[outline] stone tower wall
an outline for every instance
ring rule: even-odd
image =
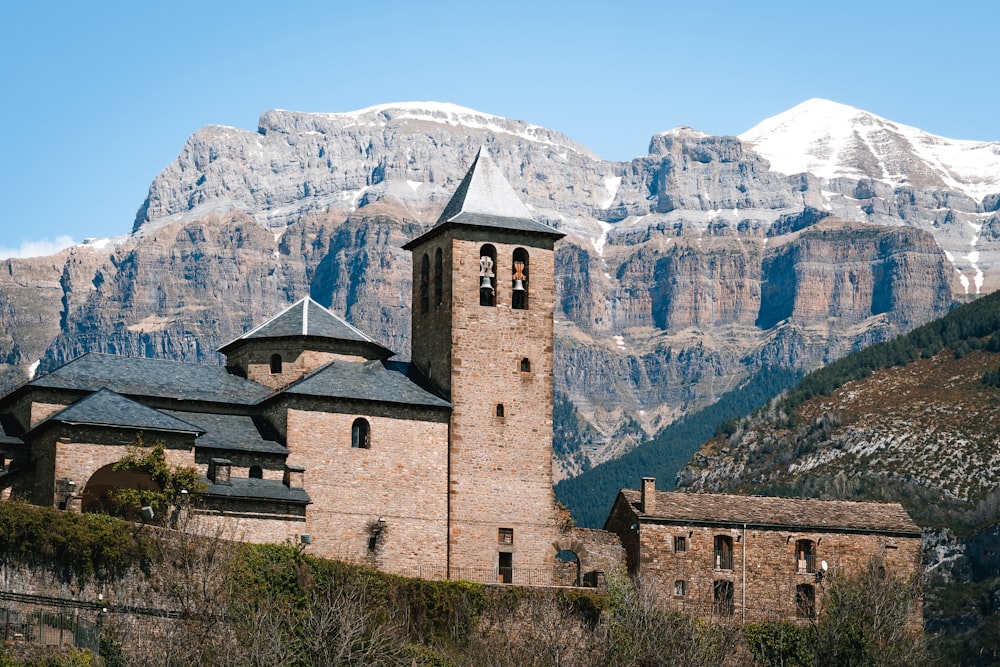
[[[529,237],[505,230],[479,232],[473,239],[467,229],[438,236],[449,240],[445,294],[450,297],[447,310],[422,319],[420,313],[419,272],[415,291],[414,360],[429,359],[432,369],[451,367],[446,389],[453,404],[450,437],[450,576],[483,579],[483,572],[507,565],[500,554],[507,553],[515,582],[548,583],[559,530],[551,483],[553,374],[553,280],[554,260],[551,239]],[[488,241],[496,250],[496,306],[480,306],[479,262],[481,246]],[[512,254],[520,247],[529,253],[528,309],[513,309],[511,283]],[[522,372],[522,359],[527,359],[531,369]],[[425,251],[423,246],[413,252],[416,259]],[[497,416],[498,404],[503,406],[503,416]],[[428,340],[419,339],[427,331]]]

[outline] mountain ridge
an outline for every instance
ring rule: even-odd
[[[783,175],[736,137],[714,137],[692,130],[655,134],[648,154],[623,163],[600,160],[562,135],[513,120],[508,132],[494,132],[497,117],[476,112],[473,127],[454,124],[467,113],[448,106],[426,113],[378,106],[358,115],[265,111],[258,133],[211,126],[192,134],[179,155],[152,183],[132,234],[115,244],[99,240],[52,257],[5,261],[0,276],[0,357],[5,387],[89,350],[219,363],[214,348],[307,294],[408,358],[410,259],[400,246],[432,225],[476,152],[484,147],[537,219],[567,234],[557,250],[556,388],[571,404],[584,427],[555,470],[556,480],[626,452],[683,415],[706,406],[766,365],[808,370],[863,346],[900,334],[1000,284],[1000,215],[962,193],[886,185],[874,178],[825,180],[808,174]]]

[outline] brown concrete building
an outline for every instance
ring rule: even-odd
[[[195,466],[205,477],[207,491],[193,504],[208,531],[222,526],[236,537],[258,542],[307,541],[312,553],[424,577],[534,584],[593,582],[595,572],[611,569],[623,560],[620,544],[610,534],[572,529],[554,502],[551,479],[552,459],[554,244],[563,234],[536,221],[482,150],[433,229],[404,246],[413,252],[412,364],[392,361],[393,353],[307,297],[220,349],[227,359],[225,368],[88,353],[0,398],[0,488],[38,503],[86,511],[99,510],[110,488],[150,483],[113,467],[135,441],[164,442],[168,464]],[[569,550],[579,558],[567,565],[556,556]]]
[[[673,609],[709,618],[734,618],[743,622],[815,619],[822,610],[825,584],[834,573],[861,572],[875,556],[890,575],[906,580],[921,575],[921,531],[899,504],[729,495],[658,492],[653,479],[644,477],[641,490],[621,490],[614,503],[604,529],[619,535],[626,552],[628,571],[654,583]],[[910,625],[919,630],[922,623],[922,606],[917,603],[911,611]]]

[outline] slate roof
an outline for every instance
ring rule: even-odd
[[[14,434],[20,434],[22,430],[20,426],[12,416],[4,414],[0,416],[0,444],[23,445],[22,439]]]
[[[237,499],[262,500],[305,504],[312,503],[310,498],[303,488],[289,488],[282,481],[252,478],[239,478],[233,477],[230,484],[216,484],[209,482],[204,495]]]
[[[198,427],[162,412],[138,403],[107,389],[101,389],[49,417],[34,428],[49,422],[101,426],[115,428],[131,428],[151,431],[187,433],[198,435],[203,431]]]
[[[201,413],[181,411],[164,410],[161,412],[196,426],[204,432],[195,442],[196,446],[215,449],[287,455],[289,451],[278,440],[272,430],[261,417],[242,415]]]
[[[88,353],[30,382],[28,386],[89,391],[96,391],[109,386],[118,394],[170,398],[180,400],[220,402],[248,405],[254,404],[271,393],[270,389],[241,377],[231,374],[223,367],[145,358],[133,358],[97,353]]]
[[[641,491],[625,489],[622,493],[638,517],[668,520],[673,523],[715,523],[737,525],[805,527],[819,529],[882,532],[913,533],[918,535],[922,532],[899,503],[882,503],[698,493],[655,492],[655,514],[647,515],[640,511]]]
[[[318,337],[365,343],[376,346],[390,357],[392,353],[368,336],[307,296],[280,313],[218,349],[223,353],[244,340],[295,337]]]
[[[429,235],[433,235],[448,225],[462,225],[504,229],[545,234],[560,239],[564,234],[533,219],[530,211],[517,194],[484,149],[480,148],[471,166],[433,228],[428,232],[404,245],[404,249],[411,249]]]
[[[352,399],[437,407],[450,407],[450,403],[422,387],[408,376],[409,364],[382,360],[373,360],[364,362],[334,361],[322,367],[285,389],[282,393],[287,394]]]

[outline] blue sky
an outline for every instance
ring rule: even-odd
[[[623,160],[645,154],[650,135],[683,124],[714,134],[736,134],[811,97],[824,97],[950,138],[1000,141],[1000,93],[995,28],[1000,22],[1000,3],[986,2],[685,2],[407,2],[228,2],[214,1],[44,2],[8,3],[0,27],[0,130],[4,135],[0,164],[0,258],[31,246],[36,254],[61,237],[74,240],[126,234],[154,176],[178,155],[187,137],[203,125],[219,124],[254,130],[259,114],[272,108],[335,113],[398,100],[449,102],[559,130],[607,159]]]

